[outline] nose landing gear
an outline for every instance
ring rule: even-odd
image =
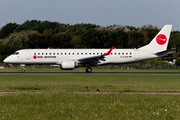
[[[21,72],[24,73],[25,73],[25,69],[22,69]]]
[[[21,72],[24,73],[25,73],[25,64],[20,64],[20,65],[22,68]]]

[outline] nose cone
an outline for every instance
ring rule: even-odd
[[[2,62],[7,63],[9,62],[9,57],[5,58],[7,59],[3,59],[5,60]]]

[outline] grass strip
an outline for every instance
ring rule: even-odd
[[[71,119],[90,120],[99,119],[108,120],[112,119],[113,120],[127,119],[142,120],[169,119],[180,119],[180,100],[178,95],[153,95],[131,94],[85,94],[63,93],[15,93],[11,94],[0,94],[0,119],[9,120],[34,120],[32,119],[39,120],[55,120],[59,119],[64,120]]]
[[[95,92],[98,88],[100,91],[109,92],[161,92],[180,92],[180,80],[179,82],[180,75],[89,75],[83,74],[85,75],[0,75],[0,91],[11,91],[22,90],[31,91],[35,90],[46,91],[70,91],[68,92],[78,91]],[[87,90],[86,91],[85,87],[88,86]]]

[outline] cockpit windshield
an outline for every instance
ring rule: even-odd
[[[19,55],[19,52],[15,52],[11,55]]]

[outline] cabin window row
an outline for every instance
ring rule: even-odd
[[[34,53],[34,55],[75,55],[75,53],[36,53],[38,54]],[[105,53],[77,53],[77,55],[89,55],[87,54],[92,55],[101,55]],[[132,53],[111,53],[111,55],[132,55]]]

